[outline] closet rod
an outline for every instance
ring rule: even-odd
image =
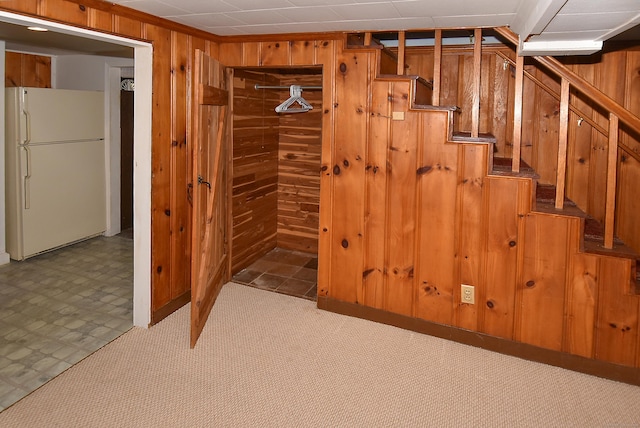
[[[268,86],[256,84],[255,87],[256,91],[258,89],[290,89],[291,86],[295,86],[297,85],[281,86]],[[300,88],[304,90],[317,89],[322,89],[322,86],[299,86]]]

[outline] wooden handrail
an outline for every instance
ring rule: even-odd
[[[633,130],[640,133],[640,119],[608,96],[596,88],[583,78],[567,68],[554,57],[546,56],[534,56],[533,58],[560,77],[567,79],[571,86],[588,97],[609,112],[615,114],[619,119]],[[517,46],[519,41],[517,36],[511,30],[506,27],[497,27],[495,30],[513,44]]]

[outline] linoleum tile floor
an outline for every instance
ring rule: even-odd
[[[317,267],[318,263],[317,254],[296,251],[280,248],[275,248],[249,266],[233,276],[232,281],[254,287],[315,301],[317,297]]]
[[[98,237],[28,259],[21,262],[12,261],[0,267],[0,412],[62,372],[132,328],[133,260],[133,241],[127,233],[111,237]]]

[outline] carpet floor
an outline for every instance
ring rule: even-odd
[[[603,427],[640,425],[640,388],[546,365],[539,364],[384,325],[318,310],[314,302],[232,283],[224,286],[196,348],[189,350],[189,307],[184,307],[151,329],[134,328],[1,413],[0,426],[7,427],[334,427],[462,427],[471,426],[514,427]]]

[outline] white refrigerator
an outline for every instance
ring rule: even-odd
[[[62,90],[58,89],[18,87],[6,89],[5,119],[6,247],[12,259],[19,260],[103,233],[106,228],[106,194],[104,120],[104,93],[99,91]]]

